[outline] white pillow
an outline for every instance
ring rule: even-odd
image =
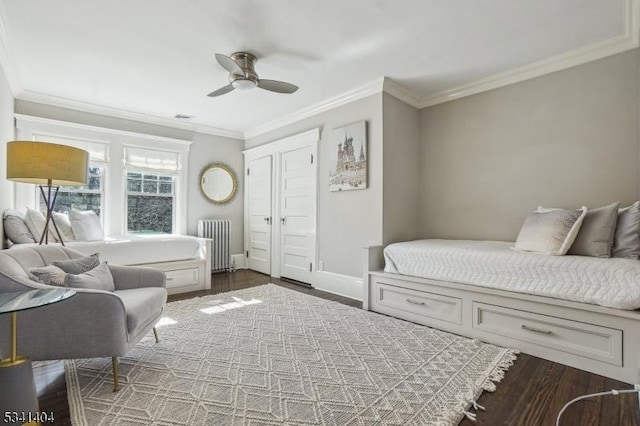
[[[71,210],[69,213],[69,217],[73,233],[77,241],[91,241],[104,240],[104,232],[101,226],[100,220],[96,213],[92,210],[86,211],[81,211]]]
[[[517,239],[515,246],[515,250],[529,251],[552,255],[565,255],[575,240],[577,236],[588,208],[584,207],[576,210],[546,209],[543,208],[530,214],[524,222]]]
[[[66,213],[54,212],[53,215],[56,222],[57,227],[65,241],[75,241],[75,237],[72,229],[69,217]]]
[[[27,210],[24,217],[24,221],[27,227],[33,236],[36,242],[39,242],[44,230],[46,220],[43,214],[39,211],[31,209],[27,207]],[[54,228],[52,222],[49,225],[49,230],[48,234],[49,242],[58,242],[58,239],[56,237]]]

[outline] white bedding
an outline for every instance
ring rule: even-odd
[[[640,261],[617,258],[606,259],[582,256],[554,256],[516,251],[512,249],[514,243],[489,241],[445,240],[420,240],[393,244],[384,248],[385,272],[414,276],[443,281],[455,282],[599,305],[614,308],[631,310],[640,308]]]
[[[201,258],[201,240],[196,237],[172,235],[125,235],[108,237],[101,241],[79,242],[65,242],[66,246],[86,254],[100,253],[100,261],[106,261],[111,264],[126,265],[133,265],[166,262]],[[23,247],[29,244],[19,244],[11,247]]]

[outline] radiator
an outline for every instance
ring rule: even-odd
[[[231,255],[230,251],[231,229],[231,220],[199,220],[198,225],[198,236],[212,240],[211,265],[212,271],[222,271],[231,269]]]

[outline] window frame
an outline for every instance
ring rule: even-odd
[[[137,233],[135,231],[131,232],[129,228],[129,195],[150,196],[162,196],[168,198],[172,198],[172,217],[171,222],[172,226],[172,230],[171,234],[176,234],[178,211],[178,193],[177,188],[180,176],[180,174],[174,173],[167,173],[167,171],[163,170],[146,169],[134,167],[127,167],[126,164],[123,170],[124,200],[124,233],[128,235]],[[152,175],[157,175],[158,191],[154,194],[142,192],[130,192],[128,189],[128,173],[140,173],[143,177],[145,174]],[[172,191],[171,195],[165,195],[159,192],[160,176],[169,176],[173,178],[172,185]],[[141,188],[143,187],[145,179],[141,178]]]

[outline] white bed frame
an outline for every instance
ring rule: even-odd
[[[384,272],[383,246],[373,246],[364,249],[363,257],[364,273],[363,308],[483,341],[520,350],[525,353],[629,383],[640,383],[640,310],[633,311],[613,309],[600,306],[487,288],[478,286],[433,280]]]
[[[168,294],[175,294],[201,290],[207,290],[211,288],[211,239],[198,238],[200,245],[200,254],[199,258],[194,259],[156,263],[137,264],[134,266],[142,266],[154,268],[165,272],[167,283],[167,290]]]

